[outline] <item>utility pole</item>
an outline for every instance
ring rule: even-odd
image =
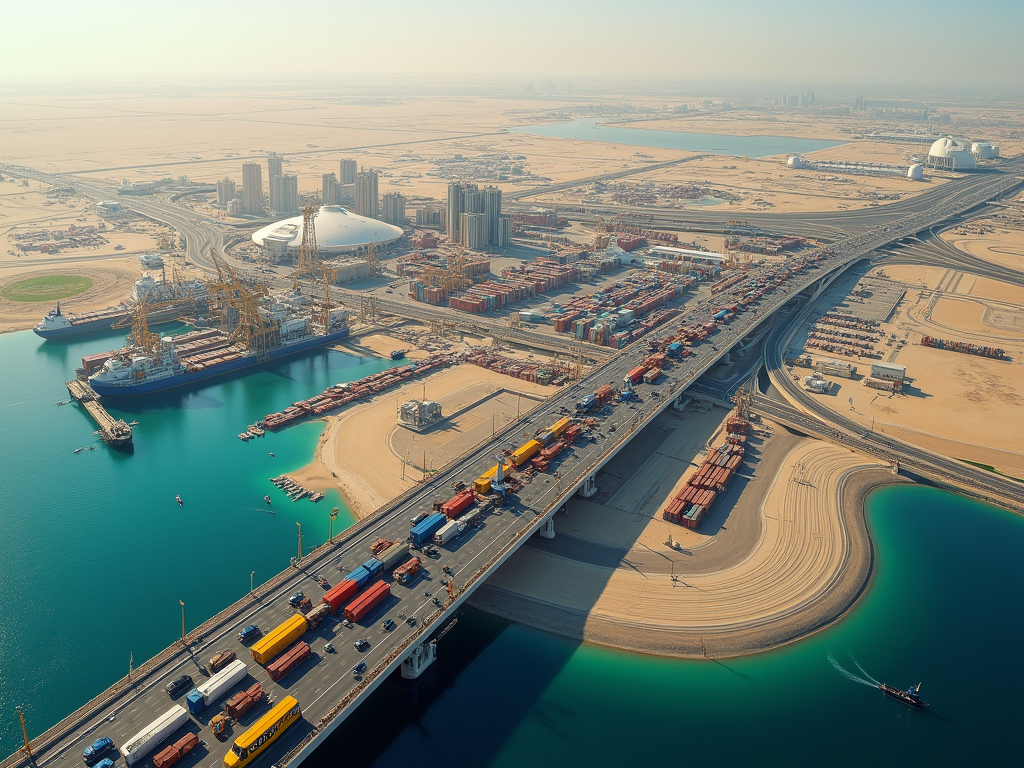
[[[252,595],[254,591],[254,587],[253,586],[255,571],[253,570],[250,574],[250,595]]]
[[[302,550],[302,534],[301,523],[297,522],[296,524],[298,528],[298,561],[301,561],[303,555]]]
[[[181,608],[181,640],[184,645],[185,643],[185,614],[184,609],[185,605],[183,601],[179,600]]]
[[[23,749],[29,758],[33,758],[29,739],[27,735],[27,730],[23,712],[19,706],[17,709],[23,734],[24,744]]]
[[[335,519],[337,519],[339,512],[339,508],[335,507],[330,511],[329,522],[329,543],[333,543],[333,523]]]

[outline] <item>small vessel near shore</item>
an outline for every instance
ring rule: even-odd
[[[175,498],[176,501],[179,506],[183,506],[183,501],[180,495],[176,495]]]
[[[930,705],[921,699],[919,694],[921,683],[919,683],[915,686],[911,686],[905,691],[883,683],[879,683],[878,688],[886,695],[906,705],[917,709],[929,706]]]

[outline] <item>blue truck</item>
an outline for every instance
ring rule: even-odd
[[[586,396],[578,402],[576,407],[579,412],[589,412],[597,403],[597,397],[591,394]]]
[[[441,513],[434,513],[429,516],[414,526],[411,530],[411,535],[413,546],[419,547],[424,543],[431,541],[434,534],[447,520],[446,514]]]
[[[383,568],[382,563],[374,558],[372,558],[349,573],[347,579],[356,582],[360,589],[371,579],[379,575]]]

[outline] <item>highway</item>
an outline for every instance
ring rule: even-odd
[[[803,272],[792,272],[785,282],[697,347],[693,356],[670,366],[659,386],[638,385],[639,402],[604,407],[588,436],[560,457],[549,473],[536,475],[523,486],[503,509],[486,514],[481,525],[439,550],[439,558],[425,558],[425,572],[408,587],[394,585],[392,596],[352,629],[331,620],[306,636],[315,654],[277,684],[253,663],[248,671],[276,698],[293,694],[303,706],[303,719],[253,763],[296,765],[413,652],[442,627],[474,589],[533,533],[542,528],[570,495],[591,482],[597,471],[740,340],[751,334],[777,310],[808,289],[814,291],[828,279],[885,244],[912,235],[1001,194],[1020,183],[1016,178],[992,173],[969,185],[941,187],[948,193],[934,208],[907,214],[838,242]],[[109,735],[118,745],[172,705],[162,686],[185,670],[200,680],[197,663],[228,647],[245,660],[249,653],[234,637],[240,627],[255,622],[266,632],[292,612],[285,598],[300,588],[315,601],[324,591],[311,577],[316,572],[332,584],[370,556],[369,545],[378,538],[405,539],[414,514],[429,510],[434,500],[450,498],[452,481],[470,482],[495,464],[495,456],[572,411],[575,402],[604,383],[618,384],[647,354],[644,339],[623,350],[517,422],[435,474],[430,482],[400,497],[270,582],[258,595],[235,604],[188,638],[189,652],[173,646],[138,672],[136,679],[102,695],[98,701],[35,740],[36,766],[80,766],[82,748],[98,736]],[[205,729],[209,712],[189,721],[186,727],[202,734],[205,744],[179,765],[217,766],[228,748]],[[702,300],[686,312],[686,323],[707,323],[717,308],[713,300]],[[453,574],[455,593],[450,601],[441,585],[445,565]],[[369,666],[360,681],[348,671],[361,660]],[[18,753],[2,763],[2,768],[30,764]],[[266,705],[246,715],[233,736],[264,711]],[[352,645],[354,639],[366,637],[373,647],[360,653]],[[396,620],[392,631],[380,629],[385,617]],[[194,227],[193,216],[177,211],[187,227]],[[335,644],[336,654],[323,652],[326,641]],[[753,269],[754,279],[776,267]]]

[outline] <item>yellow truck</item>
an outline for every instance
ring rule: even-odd
[[[265,665],[289,647],[307,631],[307,620],[302,614],[295,614],[269,632],[252,646],[251,651],[252,657],[258,664]]]

